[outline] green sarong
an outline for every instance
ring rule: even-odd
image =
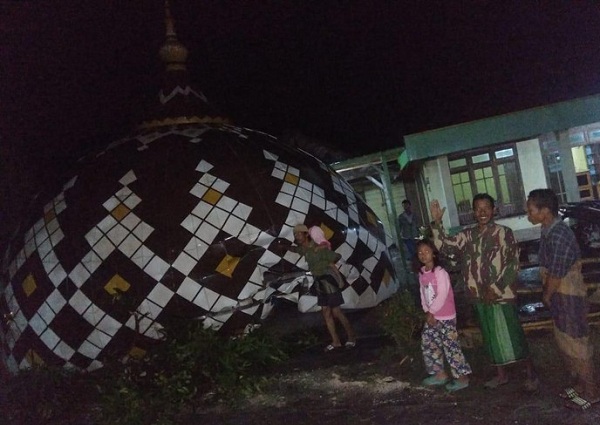
[[[511,303],[495,304],[490,304],[476,303],[474,307],[479,321],[484,346],[490,358],[493,365],[498,366],[515,362],[529,357],[529,351],[527,342],[518,315],[517,306]]]

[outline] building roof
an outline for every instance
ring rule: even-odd
[[[403,168],[410,162],[449,154],[510,141],[522,140],[538,136],[545,133],[563,130],[600,121],[600,94],[529,109],[470,122],[404,136],[405,151],[401,154],[400,163]]]

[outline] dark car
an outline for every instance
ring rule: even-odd
[[[582,251],[582,257],[598,257],[600,254],[600,201],[596,200],[592,201],[587,201],[568,203],[561,206],[559,211],[563,220],[568,220],[568,223],[574,231]]]

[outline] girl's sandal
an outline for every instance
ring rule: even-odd
[[[593,404],[600,402],[600,399],[590,400],[589,401],[577,395],[570,399],[565,402],[565,407],[576,410],[584,411],[592,407]]]
[[[570,400],[579,395],[575,389],[571,387],[566,387],[560,394],[559,392],[559,397],[565,400]]]

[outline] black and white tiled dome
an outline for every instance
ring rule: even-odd
[[[38,207],[32,209],[5,256],[0,291],[0,310],[4,318],[0,326],[1,357],[10,371],[42,363],[91,370],[101,367],[105,359],[141,353],[160,338],[161,323],[171,317],[203,318],[205,324],[233,334],[269,315],[272,296],[283,296],[299,303],[302,312],[315,308],[316,298],[299,291],[304,275],[278,287],[269,284],[266,278],[306,270],[305,259],[284,249],[293,240],[292,227],[299,223],[322,226],[335,251],[343,256],[342,270],[350,284],[343,292],[346,308],[372,307],[396,292],[397,287],[382,225],[347,182],[321,161],[299,150],[289,148],[267,134],[235,127],[204,112],[182,113],[180,105],[190,105],[204,96],[176,78],[171,78],[168,89],[161,91],[159,109],[136,134],[111,144],[105,150],[82,163],[75,175],[53,192],[40,195]],[[180,65],[170,75],[182,74]]]

